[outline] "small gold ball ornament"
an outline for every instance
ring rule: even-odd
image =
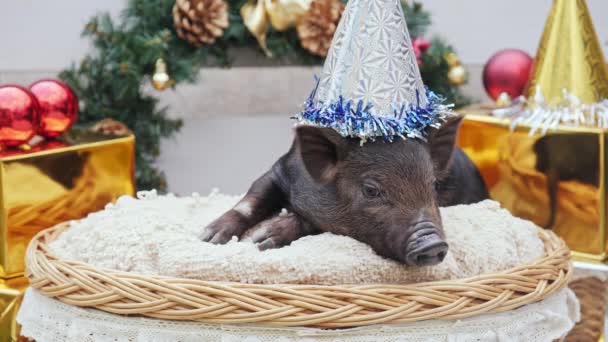
[[[167,67],[165,62],[162,58],[158,58],[155,63],[155,68],[154,73],[152,77],[152,84],[156,90],[162,91],[170,86],[174,83],[170,78],[167,72]]]
[[[467,82],[467,73],[458,56],[454,52],[450,52],[446,54],[445,53],[444,58],[447,63],[449,67],[447,77],[450,84],[455,85],[461,85]]]
[[[461,62],[459,58],[454,52],[450,52],[445,55],[444,58],[449,66],[451,67],[455,67],[461,65]]]
[[[451,67],[448,72],[447,76],[450,83],[454,85],[461,85],[465,83],[467,79],[467,75],[466,70],[462,65],[456,65],[458,66]]]
[[[498,97],[495,104],[497,108],[498,107],[501,108],[510,106],[512,104],[512,100],[509,94],[505,92],[502,92]]]

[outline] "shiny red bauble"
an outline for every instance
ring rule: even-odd
[[[522,95],[529,80],[533,63],[533,59],[530,55],[523,51],[515,49],[507,49],[498,52],[492,56],[486,64],[483,71],[483,83],[487,93],[495,101],[502,92],[507,93],[512,99]]]
[[[30,90],[37,98],[40,105],[40,126],[38,134],[50,138],[56,137],[67,131],[70,126],[76,121],[78,114],[78,101],[74,93],[70,87],[61,81],[50,79],[46,79],[35,82],[30,86]]]
[[[17,146],[26,143],[36,134],[39,123],[39,104],[36,98],[28,89],[15,85],[5,85],[0,87],[0,146]]]

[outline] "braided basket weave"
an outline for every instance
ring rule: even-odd
[[[168,320],[189,320],[228,324],[251,323],[279,326],[303,326],[328,328],[351,327],[379,324],[410,322],[433,319],[459,319],[476,315],[506,311],[540,300],[566,286],[572,272],[570,253],[564,242],[551,232],[539,229],[539,235],[545,245],[546,255],[535,262],[502,272],[477,276],[473,278],[402,285],[387,284],[326,286],[306,285],[264,285],[206,281],[155,276],[147,276],[98,268],[79,262],[60,260],[49,252],[48,244],[68,228],[67,224],[61,224],[39,233],[29,244],[26,259],[26,274],[32,286],[45,295],[72,305],[95,308],[117,314],[136,314]]]

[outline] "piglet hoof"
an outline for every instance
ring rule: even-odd
[[[233,236],[239,237],[249,228],[249,224],[244,216],[240,213],[234,210],[230,210],[204,228],[200,236],[201,241],[217,244],[224,244],[231,240]]]
[[[283,247],[288,245],[300,237],[304,235],[301,223],[299,219],[296,215],[291,213],[292,214],[280,215],[264,221],[253,228],[255,231],[252,236],[253,242],[257,244],[259,250],[264,250]]]

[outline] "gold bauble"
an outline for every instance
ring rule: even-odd
[[[264,4],[271,24],[274,29],[278,31],[284,31],[295,26],[298,19],[310,8],[311,0],[265,0]]]
[[[445,55],[444,58],[450,67],[455,67],[461,65],[461,62],[459,58],[454,52],[450,52]]]
[[[156,90],[162,91],[163,90],[170,86],[174,83],[171,79],[167,72],[166,64],[162,58],[157,58],[155,65],[155,69],[152,78],[152,84]]]
[[[448,72],[447,76],[449,81],[452,85],[460,85],[465,83],[467,79],[467,73],[465,68],[461,65],[456,65],[458,66],[451,67]]]
[[[512,100],[510,96],[507,92],[502,92],[498,97],[495,104],[497,108],[498,107],[501,108],[508,107],[512,104]]]

